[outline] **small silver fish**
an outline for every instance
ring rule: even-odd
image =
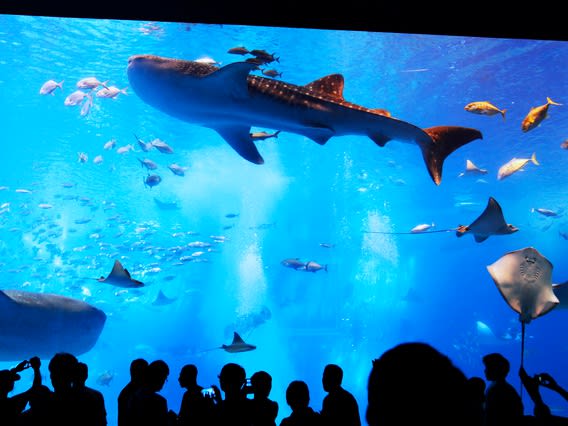
[[[424,232],[431,228],[435,227],[435,224],[433,223],[431,224],[420,224],[411,229],[411,231],[409,232],[415,233],[419,233]]]
[[[180,176],[184,176],[185,174],[185,168],[174,163],[172,165],[171,163],[168,167],[175,175]]]
[[[108,84],[108,80],[104,82],[99,81],[96,77],[88,77],[81,79],[76,84],[77,88],[82,89],[94,89],[101,85],[104,87],[108,87],[106,85],[107,82]]]
[[[131,144],[127,144],[129,145],[122,146],[118,148],[116,152],[119,154],[123,154],[134,149],[132,145]]]
[[[150,142],[152,146],[156,148],[159,152],[167,154],[173,154],[173,150],[168,144],[163,141],[159,139],[154,139],[154,140]]]
[[[536,165],[540,165],[536,158],[536,153],[533,153],[531,158],[514,158],[499,168],[497,177],[499,181],[505,178],[522,169],[529,161]]]
[[[64,89],[62,87],[64,80],[63,80],[59,83],[53,80],[49,80],[44,83],[40,89],[39,93],[42,95],[46,95],[48,94],[55,95],[54,91],[55,91],[56,88]]]
[[[545,216],[550,217],[557,217],[558,215],[558,213],[554,211],[548,209],[542,208],[533,208],[532,207],[531,212],[537,212]]]
[[[146,169],[150,170],[154,170],[158,167],[156,163],[153,161],[149,159],[142,159],[144,160],[138,159],[141,164],[142,167],[146,167]]]
[[[310,272],[314,272],[314,273],[320,270],[324,270],[327,272],[328,270],[327,265],[321,265],[313,261],[307,261],[305,265],[305,271]]]
[[[96,92],[96,96],[99,98],[115,98],[120,94],[127,95],[127,87],[122,88],[124,89],[119,89],[118,87],[114,86],[108,86],[110,87],[105,87]]]
[[[112,139],[110,140],[104,144],[103,149],[108,150],[109,150],[113,149],[116,145],[116,140]]]
[[[75,106],[81,104],[87,95],[88,94],[80,90],[78,90],[72,93],[73,94],[68,95],[64,101],[64,105],[67,106]]]

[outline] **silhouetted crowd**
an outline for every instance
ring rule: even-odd
[[[519,372],[521,382],[534,404],[533,414],[525,414],[521,397],[507,379],[510,367],[509,361],[499,353],[491,353],[484,356],[485,377],[468,377],[445,355],[426,343],[410,342],[395,346],[373,361],[368,379],[366,419],[369,426],[426,424],[472,426],[543,425],[568,425],[568,418],[553,415],[540,394],[541,386],[555,391],[568,401],[568,393],[547,373],[529,376],[522,366]],[[159,394],[170,373],[167,363],[162,360],[149,361],[139,358],[130,363],[130,379],[118,396],[118,426],[187,426],[191,425],[226,426],[276,426],[279,404],[269,398],[272,387],[272,378],[266,371],[257,371],[248,378],[244,368],[236,363],[225,363],[219,374],[219,387],[204,388],[198,384],[198,368],[192,364],[183,365],[178,377],[179,385],[185,389],[178,413],[168,407],[167,400]],[[23,361],[12,369],[0,371],[0,426],[56,425],[61,426],[107,426],[107,414],[102,393],[85,385],[89,368],[70,353],[56,353],[48,364],[52,389],[42,383],[40,359],[36,357]],[[360,426],[359,405],[353,395],[342,387],[343,369],[335,364],[327,364],[322,375],[322,387],[327,393],[318,412],[311,407],[308,384],[300,380],[291,381],[286,390],[286,401],[292,413],[280,422],[280,426]],[[34,377],[31,387],[22,393],[9,396],[22,371],[29,367],[33,369]]]

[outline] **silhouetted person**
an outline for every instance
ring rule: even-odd
[[[252,425],[255,426],[276,426],[276,418],[278,414],[279,407],[277,402],[269,399],[269,397],[272,387],[272,378],[269,373],[262,371],[258,371],[251,376],[250,383],[250,392],[254,395],[251,401]]]
[[[568,418],[552,414],[550,409],[543,399],[540,393],[540,386],[543,386],[559,393],[564,399],[568,401],[568,392],[558,385],[554,379],[547,373],[543,373],[532,376],[528,375],[522,366],[519,371],[519,375],[522,383],[534,404],[533,412],[535,421],[531,423],[527,420],[525,424],[530,424],[552,426],[568,425]]]
[[[171,421],[166,398],[157,393],[162,389],[169,374],[169,368],[166,362],[162,360],[151,361],[146,370],[146,379],[144,384],[140,389],[136,391],[130,401],[130,417],[133,425],[142,426],[168,426]]]
[[[290,406],[292,413],[281,421],[280,426],[320,426],[323,424],[321,416],[318,412],[316,412],[309,406],[310,398],[308,385],[303,381],[296,380],[291,382],[288,386],[286,392],[286,403]]]
[[[76,377],[74,387],[78,395],[78,403],[80,404],[83,415],[83,419],[82,426],[86,426],[90,425],[95,426],[106,426],[107,424],[105,404],[103,394],[99,391],[86,385],[86,381],[88,378],[88,365],[80,361],[77,365]]]
[[[484,356],[482,360],[485,367],[485,374],[486,380],[490,382],[486,389],[485,410],[485,426],[513,425],[522,421],[523,415],[523,406],[522,401],[519,395],[512,385],[506,380],[510,369],[510,363],[504,356],[498,353],[491,353]]]
[[[204,388],[197,383],[198,368],[192,364],[188,364],[183,366],[180,372],[178,380],[181,387],[186,389],[183,395],[178,416],[178,420],[177,424],[183,426],[196,426],[204,425],[211,415],[213,401],[208,397],[204,396],[202,392]]]
[[[39,373],[39,368],[40,362],[39,358],[35,357],[29,361],[25,360],[21,362],[15,367],[9,370],[0,370],[0,425],[18,425],[22,423],[23,419],[23,413],[27,405],[31,398],[34,387],[38,385],[38,375],[39,377],[39,385],[41,385],[41,376]],[[15,382],[21,379],[19,373],[32,366],[34,363],[34,381],[32,385],[28,390],[13,396],[9,397],[9,393],[13,391]]]
[[[77,393],[73,386],[74,381],[76,378],[78,361],[76,357],[69,353],[61,352],[54,355],[51,359],[48,366],[53,391],[50,396],[49,404],[49,416],[50,420],[44,424],[63,426],[74,426],[82,423],[82,414],[80,406],[78,403]]]
[[[473,426],[483,426],[485,419],[484,409],[485,405],[485,398],[486,384],[484,379],[478,376],[474,376],[467,379],[467,394],[468,404],[470,408],[471,416],[471,420],[470,424]]]
[[[219,375],[220,388],[224,393],[224,399],[221,398],[220,390],[216,386],[212,386],[215,391],[215,396],[216,404],[214,410],[214,424],[219,425],[242,426],[252,426],[251,407],[251,401],[247,399],[244,387],[246,383],[246,373],[243,367],[235,363],[228,363],[223,366]]]
[[[130,364],[130,381],[123,387],[118,396],[118,426],[132,426],[132,423],[129,419],[129,405],[131,397],[137,390],[141,388],[145,380],[148,363],[145,359],[140,358],[133,360]]]
[[[350,426],[361,426],[358,403],[352,394],[342,387],[343,371],[340,366],[333,364],[328,364],[324,369],[322,377],[322,382],[323,388],[328,394],[324,397],[321,411],[322,419],[325,425]]]
[[[462,371],[454,365],[448,357],[426,343],[417,342],[401,343],[386,351],[378,359],[374,359],[368,381],[368,401],[366,417],[369,426],[427,425],[431,424],[446,425],[465,425],[470,417],[467,401],[466,378]]]

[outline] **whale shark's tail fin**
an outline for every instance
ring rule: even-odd
[[[456,126],[437,126],[423,129],[430,137],[432,143],[418,143],[422,151],[423,157],[430,175],[435,184],[439,185],[441,181],[443,164],[445,159],[454,151],[464,145],[476,139],[482,139],[482,135],[480,131],[476,129]]]

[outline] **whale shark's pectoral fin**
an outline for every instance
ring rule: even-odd
[[[225,66],[205,77],[209,83],[214,83],[229,90],[232,97],[239,99],[247,98],[249,96],[248,81],[247,79],[251,71],[259,67],[254,64],[246,62],[236,62]]]
[[[229,127],[214,128],[224,140],[243,158],[255,164],[263,164],[264,160],[257,149],[250,135],[250,127],[240,126],[233,126]]]

